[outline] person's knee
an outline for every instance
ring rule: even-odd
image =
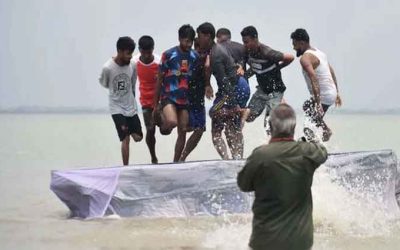
[[[163,135],[167,135],[171,134],[172,130],[173,129],[165,128],[160,128],[160,133]]]
[[[167,119],[163,122],[166,124],[164,124],[167,129],[171,130],[176,127],[177,127],[178,124],[176,120],[171,120]]]
[[[182,125],[178,127],[178,136],[180,136],[185,135],[188,131],[188,127],[186,125]]]
[[[129,146],[130,140],[129,134],[127,133],[123,140],[121,142],[123,146]]]
[[[134,133],[131,135],[134,141],[137,142],[141,141],[143,137],[143,135],[135,133]]]

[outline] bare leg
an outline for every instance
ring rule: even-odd
[[[244,147],[244,140],[242,130],[240,130],[240,131],[236,133],[237,147],[238,148],[237,153],[238,159],[243,159]]]
[[[178,116],[177,111],[175,105],[171,104],[168,104],[163,108],[161,116],[162,119],[161,130],[166,131],[174,129],[178,124]]]
[[[212,130],[212,140],[215,148],[222,159],[225,160],[229,159],[229,156],[228,156],[226,144],[222,137],[222,131],[216,131]]]
[[[153,164],[157,164],[158,162],[158,160],[156,156],[155,149],[156,140],[155,137],[155,125],[152,116],[152,112],[144,112],[143,115],[146,127],[146,143],[150,153],[151,157],[151,161]]]
[[[128,165],[129,163],[129,148],[130,138],[128,134],[123,141],[121,143],[121,151],[122,155],[123,165]]]
[[[243,108],[245,109],[241,109],[241,127],[243,128],[245,124],[245,123],[249,118],[251,110],[248,108]]]
[[[230,125],[226,126],[225,133],[226,137],[232,156],[233,159],[242,159],[243,155],[243,135],[241,131],[236,129],[234,124],[228,124]]]
[[[158,160],[156,156],[155,149],[156,140],[155,137],[155,128],[153,127],[154,128],[147,129],[146,136],[146,143],[148,147],[151,157],[151,161],[153,164],[157,164],[158,162]]]
[[[177,140],[175,146],[175,152],[173,162],[178,162],[180,158],[186,142],[186,133],[188,122],[188,111],[184,109],[180,110],[178,110],[178,135]]]
[[[199,129],[195,129],[187,141],[184,149],[183,150],[180,158],[179,161],[185,161],[187,157],[193,150],[198,144],[204,132],[204,130],[200,128]]]

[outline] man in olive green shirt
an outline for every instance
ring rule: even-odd
[[[248,158],[244,167],[238,174],[237,182],[241,190],[245,192],[255,191],[255,198],[252,209],[254,214],[253,221],[253,228],[249,246],[253,249],[292,250],[303,250],[310,249],[313,244],[312,196],[311,191],[314,171],[327,160],[327,152],[324,146],[315,142],[297,142],[293,140],[296,122],[295,111],[288,104],[279,104],[272,112],[270,119],[270,124],[272,137],[269,144],[260,146],[254,150]]]

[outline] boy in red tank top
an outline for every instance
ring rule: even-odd
[[[142,107],[143,113],[143,117],[146,128],[146,143],[148,147],[151,157],[151,162],[155,164],[159,162],[158,161],[155,150],[155,122],[153,121],[152,114],[154,108],[153,105],[153,98],[157,81],[157,75],[159,66],[160,58],[156,55],[153,54],[154,46],[154,41],[152,37],[146,35],[139,38],[139,49],[140,53],[134,57],[136,64],[139,83],[140,103]]]

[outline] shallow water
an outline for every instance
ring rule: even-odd
[[[246,249],[251,230],[251,214],[220,217],[201,217],[182,219],[110,218],[86,221],[67,219],[68,210],[49,189],[51,169],[68,169],[84,167],[114,166],[120,164],[119,142],[110,116],[103,114],[42,115],[36,114],[0,114],[0,188],[2,190],[0,206],[0,241],[1,249],[185,249]],[[315,241],[313,249],[399,249],[400,239],[400,222],[398,217],[380,210],[379,204],[357,198],[352,195],[343,188],[331,182],[326,170],[322,167],[316,173],[313,187],[314,205]],[[334,134],[328,145],[330,152],[388,149],[400,152],[400,135],[398,131],[399,115],[338,115],[328,114],[327,119],[333,130]],[[253,148],[266,141],[262,126],[263,122],[261,118],[254,123],[245,125],[245,156],[249,155]],[[188,160],[217,159],[217,154],[211,143],[210,128],[208,127],[203,139]],[[158,135],[157,148],[160,162],[169,162],[173,156],[173,147],[176,136],[164,137]],[[131,164],[148,163],[150,159],[145,143],[131,143]]]

